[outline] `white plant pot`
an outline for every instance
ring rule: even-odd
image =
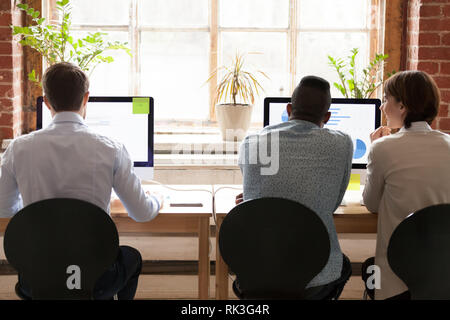
[[[245,137],[251,121],[251,116],[253,108],[253,105],[241,104],[217,104],[215,108],[216,118],[218,122],[222,137],[224,141],[241,141]]]

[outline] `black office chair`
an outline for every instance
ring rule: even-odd
[[[31,290],[30,298],[16,284],[16,292],[20,298],[45,299],[93,299],[93,294],[95,283],[100,277],[116,260],[119,252],[119,242],[117,230],[109,215],[100,208],[90,203],[74,199],[50,199],[33,203],[19,211],[10,221],[4,234],[4,248],[6,257],[9,262],[17,271]],[[80,287],[76,285],[78,275]]]
[[[408,217],[397,226],[390,239],[387,254],[389,265],[396,275],[407,285],[412,299],[440,300],[441,299],[450,300],[450,204],[440,204],[421,209]]]
[[[330,242],[327,229],[317,214],[308,208],[294,201],[278,198],[263,198],[243,202],[232,209],[224,219],[219,232],[219,244],[220,252],[225,262],[238,278],[233,284],[234,293],[241,299],[305,299],[305,287],[324,267],[328,261],[330,250]]]

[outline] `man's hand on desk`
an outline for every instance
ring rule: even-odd
[[[238,204],[242,202],[243,202],[243,193],[241,193],[237,195],[236,198],[235,203]]]
[[[164,203],[164,196],[161,194],[157,192],[153,192],[148,191],[144,192],[148,195],[150,195],[156,198],[160,205],[160,211],[163,207]]]

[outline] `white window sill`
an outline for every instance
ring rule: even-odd
[[[231,170],[238,170],[238,155],[240,142],[227,141],[223,141],[218,128],[210,127],[192,128],[194,127],[184,127],[177,128],[171,127],[163,130],[159,127],[154,136],[154,163],[155,169],[174,169],[178,168],[189,169],[197,169],[201,168]],[[3,139],[2,150],[6,149],[12,139]],[[258,131],[258,128],[250,128],[249,133]]]
[[[238,155],[236,154],[215,155],[195,154],[187,154],[189,155],[181,154],[177,155],[169,154],[154,154],[154,165],[155,169],[199,169],[203,168],[219,170],[219,169],[228,170],[238,170]]]
[[[216,127],[212,130],[205,132],[181,130],[177,132],[172,131],[164,133],[160,132],[154,135],[154,156],[155,168],[160,168],[165,167],[170,168],[181,167],[193,169],[197,167],[207,167],[210,169],[237,169],[238,155],[240,142],[227,141],[223,141],[220,133]]]

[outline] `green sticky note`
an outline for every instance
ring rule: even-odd
[[[150,112],[149,106],[150,104],[150,99],[148,98],[133,98],[133,103],[132,101],[133,107],[133,114],[149,114]]]
[[[350,180],[349,183],[347,190],[354,190],[359,191],[360,189],[360,174],[351,174]]]

